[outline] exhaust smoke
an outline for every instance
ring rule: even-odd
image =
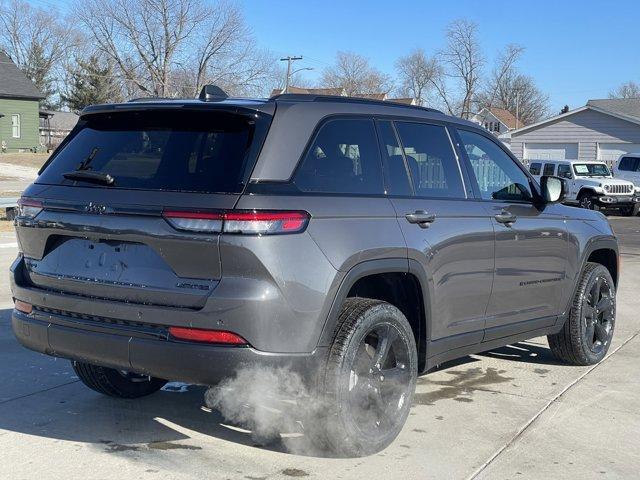
[[[205,394],[205,401],[208,407],[218,410],[226,420],[249,430],[254,441],[263,445],[280,441],[287,451],[295,454],[322,456],[332,455],[329,450],[318,446],[318,441],[313,442],[312,437],[318,432],[327,430],[327,404],[317,395],[312,394],[298,374],[287,368],[270,368],[262,366],[253,366],[239,369],[235,376],[224,380],[216,386],[208,389]]]

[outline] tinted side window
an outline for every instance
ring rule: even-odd
[[[391,121],[378,121],[378,128],[380,145],[382,152],[383,165],[386,182],[387,194],[392,195],[412,195],[412,191],[406,164]]]
[[[488,200],[525,201],[530,201],[532,197],[528,178],[511,157],[510,157],[495,143],[482,135],[469,131],[459,130],[460,135],[477,181],[482,198]]]
[[[638,169],[638,165],[640,159],[632,157],[625,157],[621,159],[619,164],[618,169],[622,171],[637,171]]]
[[[555,174],[555,164],[550,164],[548,163],[544,165],[543,175],[547,176],[551,176]]]
[[[321,127],[303,160],[294,182],[302,191],[313,192],[357,194],[383,194],[381,164],[373,120],[365,119],[337,119],[328,121]]]
[[[529,169],[530,173],[533,175],[540,175],[541,169],[541,163],[531,163]]]
[[[572,178],[571,170],[569,165],[561,164],[559,165],[558,166],[557,174],[559,177],[566,178]]]
[[[446,130],[442,126],[417,123],[397,122],[396,126],[401,140],[410,174],[412,178],[416,196],[429,197],[442,197],[465,198],[465,193],[459,167]]]

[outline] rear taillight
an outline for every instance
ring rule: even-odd
[[[31,314],[33,309],[32,305],[26,302],[20,301],[22,300],[15,299],[15,303],[14,305],[16,310],[26,314]]]
[[[240,234],[257,234],[264,235],[298,233],[304,231],[310,218],[309,213],[302,211],[262,211],[258,210],[246,211],[212,212],[201,212],[170,210],[165,210],[162,215],[175,229],[200,232],[218,232]]]
[[[195,231],[200,232],[222,232],[223,214],[219,213],[199,212],[194,212],[170,210],[164,210],[163,216],[173,227],[179,230]]]
[[[191,328],[181,327],[170,327],[169,332],[172,338],[180,340],[217,344],[238,345],[245,345],[248,343],[240,336],[231,332],[219,330],[211,330]]]
[[[43,209],[43,203],[40,201],[28,198],[23,197],[18,200],[18,216],[26,218],[35,218]]]

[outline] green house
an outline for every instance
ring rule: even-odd
[[[39,129],[39,100],[44,98],[33,83],[22,73],[8,56],[0,51],[0,155],[4,152],[28,152],[40,148]]]

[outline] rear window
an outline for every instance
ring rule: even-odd
[[[106,114],[96,114],[81,122],[69,141],[55,156],[36,181],[43,184],[97,186],[83,180],[65,178],[63,174],[78,171],[87,171],[108,174],[114,178],[114,183],[107,188],[177,191],[211,193],[238,193],[242,191],[250,161],[250,148],[255,131],[255,123],[242,116],[225,112],[169,111],[148,111],[144,112],[121,112]]]
[[[294,182],[299,189],[306,192],[374,195],[383,193],[382,171],[377,139],[372,119],[335,119],[326,122],[319,130],[311,146],[307,152],[297,173]]]

